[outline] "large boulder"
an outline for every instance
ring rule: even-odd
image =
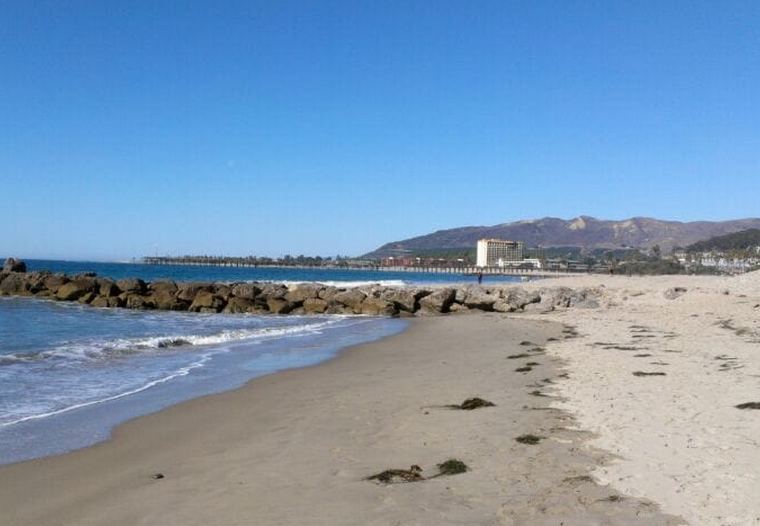
[[[304,301],[303,306],[304,312],[308,314],[319,314],[323,313],[327,310],[328,306],[328,302],[326,300],[319,298],[308,298]]]
[[[494,304],[499,298],[498,296],[486,293],[488,292],[480,287],[476,287],[469,290],[464,299],[463,304],[470,309],[475,309],[485,311],[494,311]]]
[[[98,295],[105,297],[115,297],[119,295],[120,291],[116,285],[114,281],[108,278],[97,278],[96,283],[98,287]]]
[[[152,298],[144,296],[135,292],[124,292],[117,297],[122,306],[131,309],[148,310],[156,308]]]
[[[266,301],[267,307],[270,312],[274,314],[287,314],[291,312],[296,306],[296,305],[284,299],[277,298],[273,297],[269,297]]]
[[[506,298],[507,302],[517,310],[523,309],[526,305],[541,302],[541,294],[537,291],[529,291],[519,288],[508,290]]]
[[[44,279],[44,285],[46,289],[55,294],[61,286],[69,282],[70,280],[66,275],[62,274],[54,274],[49,276]]]
[[[454,302],[456,291],[450,288],[444,288],[435,291],[419,300],[420,310],[419,308],[419,313],[424,314],[435,314],[448,312],[450,307]]]
[[[97,290],[97,284],[94,278],[88,277],[80,277],[61,285],[55,293],[55,298],[62,301],[74,301],[79,299],[89,293],[95,293]]]
[[[285,296],[285,297],[289,302],[301,305],[308,299],[312,299],[319,298],[319,294],[323,287],[321,285],[313,283],[301,283],[296,285],[291,286]]]
[[[231,288],[231,294],[236,297],[248,300],[254,300],[261,291],[261,287],[255,283],[236,283]]]
[[[362,304],[367,295],[356,287],[337,294],[332,298],[332,302],[338,303],[350,309],[355,314],[362,314]]]
[[[122,293],[130,292],[140,294],[146,291],[147,287],[145,282],[141,279],[137,278],[127,278],[127,279],[116,280],[116,285]]]
[[[256,306],[253,300],[235,296],[229,297],[229,299],[223,311],[225,313],[233,313],[231,314],[253,312],[256,310]]]
[[[13,272],[15,273],[7,273],[2,281],[0,281],[0,295],[29,295],[31,294],[28,289],[28,283],[25,278],[25,274]]]
[[[177,298],[178,299],[185,302],[192,303],[199,292],[212,292],[211,284],[205,283],[187,282],[189,283],[182,283],[178,285],[178,290],[176,294]]]
[[[201,291],[196,294],[194,299],[188,310],[195,312],[220,312],[225,306],[225,302],[221,297],[210,291]]]
[[[320,291],[319,298],[326,300],[328,303],[332,301],[335,296],[340,293],[345,291],[345,289],[340,289],[334,286],[328,286]]]
[[[13,258],[7,258],[4,263],[3,268],[3,272],[20,272],[22,273],[27,271],[27,267],[24,261]]]
[[[45,281],[51,274],[46,271],[35,272],[27,273],[25,277],[27,290],[32,294],[44,296],[47,295],[48,291],[45,285]]]
[[[380,296],[380,298],[389,302],[393,303],[397,310],[408,312],[416,312],[418,300],[428,294],[429,294],[429,291],[403,288],[394,289],[390,288],[383,292]]]
[[[98,296],[91,301],[90,305],[94,307],[107,308],[123,307],[123,302],[120,298],[116,297],[110,297]]]
[[[379,316],[393,316],[398,312],[393,303],[380,298],[368,297],[363,301],[361,308],[361,314]]]

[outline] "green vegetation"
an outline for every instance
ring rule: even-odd
[[[689,245],[686,249],[687,252],[725,251],[741,251],[750,250],[756,247],[760,247],[760,229],[750,229],[738,232],[715,237]]]

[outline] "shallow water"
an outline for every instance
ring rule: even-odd
[[[106,439],[114,426],[130,418],[156,411],[184,400],[237,387],[252,378],[284,369],[312,365],[334,356],[342,348],[397,333],[406,326],[401,320],[351,316],[267,316],[138,311],[122,309],[99,309],[80,305],[25,298],[0,298],[0,464],[68,451]]]

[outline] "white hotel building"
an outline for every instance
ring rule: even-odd
[[[507,267],[518,266],[528,263],[533,264],[534,268],[541,268],[539,259],[526,259],[524,252],[524,242],[493,239],[482,239],[477,242],[477,256],[476,265],[479,267],[498,267],[502,268]]]

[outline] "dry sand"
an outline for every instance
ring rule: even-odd
[[[597,435],[590,443],[619,457],[613,463],[595,469],[594,478],[630,496],[647,498],[658,502],[666,512],[684,517],[692,525],[760,525],[760,410],[740,410],[734,406],[748,402],[760,402],[760,271],[739,277],[589,277],[558,279],[550,284],[574,287],[599,287],[603,298],[599,309],[559,311],[539,317],[576,326],[581,337],[548,346],[551,356],[563,358],[570,377],[557,385],[563,400],[554,405],[575,415],[578,427]],[[676,299],[666,299],[665,292],[674,286],[688,289]],[[666,374],[634,377],[634,372]]]
[[[592,469],[624,491],[658,499],[659,495],[637,490],[636,479],[617,480],[628,470],[627,464],[598,468],[608,456],[586,445],[589,437],[568,414],[550,406],[557,401],[549,396],[559,385],[570,398],[565,405],[581,414],[581,424],[600,432],[599,445],[624,455],[652,445],[656,453],[685,447],[686,435],[651,439],[651,428],[666,436],[681,426],[660,422],[659,410],[679,419],[682,412],[671,400],[677,385],[689,383],[685,370],[693,354],[685,340],[668,341],[668,346],[685,352],[655,357],[672,363],[665,378],[633,378],[623,369],[655,367],[634,365],[628,354],[586,346],[589,340],[567,339],[560,325],[543,321],[511,320],[503,315],[481,314],[414,320],[406,333],[346,351],[337,359],[312,368],[289,371],[254,380],[242,389],[194,400],[119,426],[109,442],[68,454],[0,468],[0,525],[15,525],[418,525],[464,524],[549,525],[681,524],[679,519],[663,515],[652,502],[626,497],[588,478]],[[732,382],[732,397],[724,391],[707,393],[693,385],[680,401],[699,439],[693,445],[711,452],[712,460],[698,468],[715,471],[723,450],[715,451],[715,442],[724,443],[738,463],[750,446],[732,440],[747,429],[749,417],[730,406],[749,397],[751,386],[738,384],[739,369],[720,373],[712,355],[730,351],[711,348],[698,352],[693,366],[703,377]],[[385,469],[420,465],[428,476],[436,473],[436,464],[451,458],[461,459],[472,468],[467,473],[411,483],[384,485],[363,479]],[[627,326],[626,309],[592,311],[556,316],[588,330],[598,325],[604,328],[613,311]],[[619,420],[633,417],[612,408],[590,418],[605,398],[622,395],[626,400],[617,403],[646,418],[633,439]],[[746,364],[750,345],[726,329],[715,329],[715,337],[740,342],[730,352],[740,364]],[[497,405],[468,412],[442,407],[478,395]],[[549,337],[561,339],[550,355],[538,350],[523,358],[507,358],[535,347],[519,343],[525,339],[540,345]],[[643,459],[633,456],[632,467],[656,473],[659,456]],[[572,351],[570,381],[562,380],[561,357]],[[536,445],[520,444],[513,439],[528,432],[544,438]],[[647,323],[660,330],[687,332],[661,319]],[[707,430],[723,431],[721,419],[733,421],[731,440]],[[598,363],[578,366],[584,352],[597,357]],[[620,447],[611,443],[608,432],[624,436]],[[529,362],[538,362],[530,372],[515,372]],[[724,482],[704,478],[701,483],[716,486]],[[669,493],[663,490],[666,503],[675,510]],[[658,392],[653,405],[648,390]],[[610,337],[624,336],[605,328]]]

